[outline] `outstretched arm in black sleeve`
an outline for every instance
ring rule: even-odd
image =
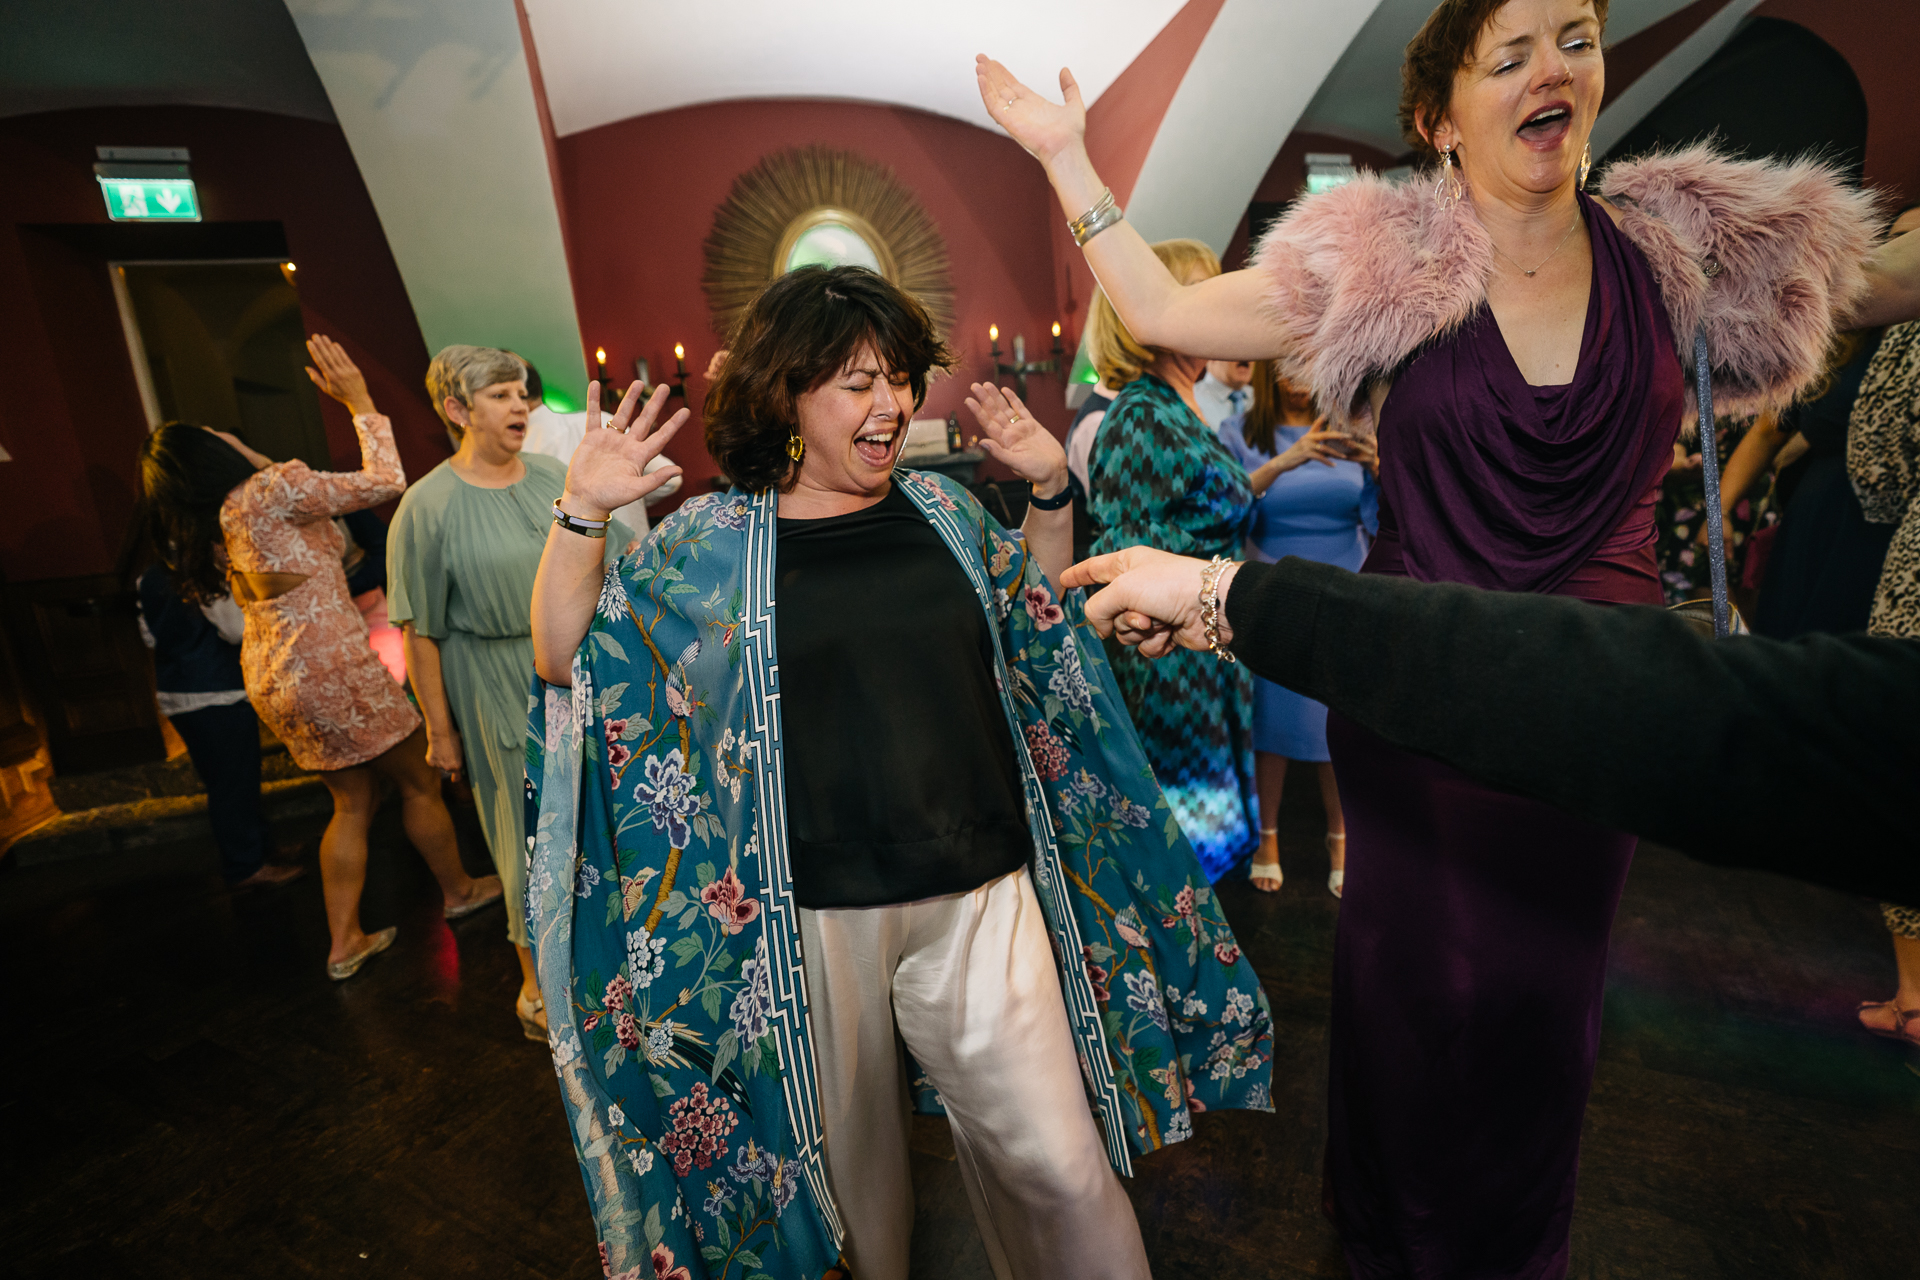
[[[1219,636],[1254,671],[1340,712],[1400,747],[1440,759],[1475,778],[1718,863],[1767,869],[1897,902],[1920,903],[1920,643],[1862,636],[1710,641],[1664,611],[1353,574],[1290,558],[1275,565],[1240,565],[1228,581]],[[1090,617],[1155,651],[1176,643],[1205,648],[1197,607],[1185,613],[1184,567],[1198,562],[1138,558],[1139,583],[1126,584],[1136,566],[1089,562],[1068,572],[1070,585],[1115,579],[1116,598],[1089,602]]]

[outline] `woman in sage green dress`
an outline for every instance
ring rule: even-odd
[[[516,1007],[527,1038],[544,1042],[546,1020],[533,970],[525,914],[524,745],[528,695],[534,659],[529,622],[534,579],[565,478],[565,465],[537,453],[522,453],[528,413],[524,364],[509,352],[458,344],[440,351],[429,368],[426,385],[458,451],[405,492],[389,534],[389,617],[404,629],[411,682],[426,721],[428,762],[469,779],[492,858],[506,889],[509,935],[519,954],[523,980]],[[610,558],[633,541],[628,528],[616,521],[606,542]]]

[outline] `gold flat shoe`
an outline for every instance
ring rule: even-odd
[[[355,954],[341,961],[328,963],[327,968],[328,977],[336,982],[344,981],[355,975],[367,961],[390,947],[397,936],[397,927],[389,927],[369,936],[366,946]]]
[[[503,900],[504,896],[504,886],[492,894],[459,906],[450,906],[443,909],[443,917],[449,921],[456,921],[472,915]]]
[[[543,999],[537,996],[530,1001],[523,995],[516,1000],[516,1010],[525,1036],[528,1040],[544,1044],[548,1041],[547,1026]]]

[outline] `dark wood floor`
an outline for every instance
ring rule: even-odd
[[[517,973],[498,912],[447,928],[430,881],[386,813],[365,906],[368,926],[400,925],[397,947],[345,986],[324,979],[325,925],[315,878],[274,895],[234,900],[219,890],[207,849],[178,847],[0,872],[0,959],[13,1009],[0,1042],[0,1276],[597,1277],[591,1229],[545,1050],[522,1039],[510,1007]],[[1767,877],[1709,871],[1661,850],[1641,851],[1615,932],[1602,1057],[1589,1116],[1573,1252],[1576,1277],[1909,1277],[1920,1273],[1912,1222],[1920,1197],[1920,1077],[1899,1046],[1855,1031],[1852,1003],[1891,990],[1891,957],[1872,905]],[[1278,899],[1228,884],[1222,899],[1272,997],[1280,1030],[1272,1115],[1203,1114],[1193,1141],[1142,1162],[1131,1188],[1157,1275],[1342,1276],[1336,1239],[1318,1212],[1329,956],[1337,904],[1324,890],[1314,797],[1300,793],[1283,816],[1289,883]],[[942,1126],[924,1121],[916,1133],[916,1277],[944,1280],[989,1276]]]

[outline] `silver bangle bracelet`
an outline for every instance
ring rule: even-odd
[[[1077,218],[1070,220],[1069,227],[1077,245],[1084,247],[1090,240],[1105,230],[1123,220],[1123,215],[1109,187],[1094,205]]]

